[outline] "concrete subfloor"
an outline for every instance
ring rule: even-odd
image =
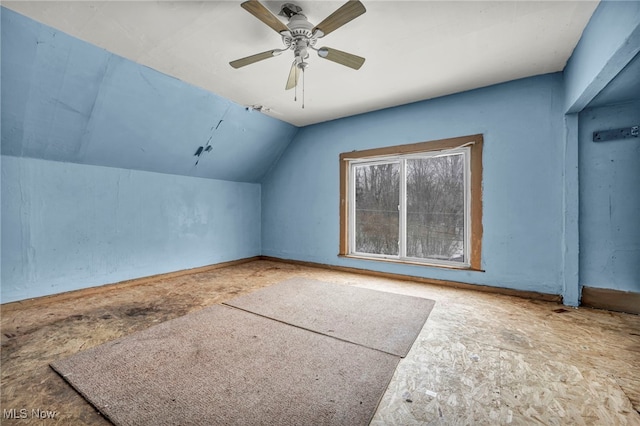
[[[318,280],[428,298],[437,301],[434,308],[408,356],[401,361],[372,421],[372,425],[468,425],[472,424],[617,425],[640,425],[640,316],[584,308],[574,309],[553,303],[369,276],[272,261],[258,260],[210,271],[145,281],[136,286],[116,287],[100,291],[82,291],[69,299],[53,298],[34,303],[4,305],[1,314],[1,424],[39,424],[104,425],[110,424],[48,366],[50,362],[159,323],[293,277],[306,277]],[[54,418],[44,420],[35,418],[32,410],[55,412]],[[13,415],[19,418],[24,408],[27,419],[7,419]]]

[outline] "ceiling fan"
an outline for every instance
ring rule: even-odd
[[[229,62],[231,66],[237,69],[253,63],[279,55],[288,50],[293,50],[294,58],[287,81],[285,89],[288,90],[297,86],[300,73],[304,71],[308,64],[305,60],[309,57],[309,49],[316,51],[320,57],[357,70],[364,64],[365,58],[335,49],[327,47],[315,48],[317,41],[366,12],[364,5],[359,0],[350,0],[331,14],[315,27],[309,22],[299,6],[291,3],[284,3],[279,14],[289,19],[286,25],[257,0],[249,0],[240,4],[243,8],[281,35],[284,48],[267,51]]]

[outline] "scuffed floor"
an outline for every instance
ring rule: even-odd
[[[294,276],[430,298],[437,303],[408,356],[401,361],[372,421],[373,425],[466,425],[470,424],[549,425],[640,425],[640,317],[585,308],[571,309],[557,304],[373,277],[277,262],[260,260],[216,270],[171,278],[159,279],[140,285],[86,295],[79,298],[15,307],[10,305],[1,311],[1,390],[2,424],[38,424],[109,425],[106,420],[49,368],[49,362],[128,334]],[[43,420],[34,417],[37,412],[55,412],[54,418]],[[6,419],[11,416],[20,417],[25,412],[26,419]]]

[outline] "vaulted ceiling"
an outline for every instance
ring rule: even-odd
[[[242,182],[260,182],[299,130],[292,125],[245,108],[225,98],[133,62],[6,9],[2,9],[2,112],[1,117],[2,155],[75,163]]]
[[[241,106],[262,106],[265,114],[297,126],[302,126],[379,109],[440,96],[525,77],[559,71],[563,69],[597,4],[592,1],[393,1],[363,0],[367,12],[320,40],[321,44],[366,57],[365,65],[357,71],[312,55],[304,86],[305,105],[302,109],[302,87],[298,88],[297,103],[292,92],[283,90],[292,60],[292,51],[239,69],[232,69],[229,61],[282,46],[281,36],[240,7],[240,1],[108,1],[104,2],[74,1],[5,1],[3,6],[123,57],[208,91]],[[318,23],[345,2],[330,1],[297,1],[311,23]],[[280,11],[283,0],[262,3],[275,15]],[[77,70],[68,72],[82,73],[82,63],[76,63]]]

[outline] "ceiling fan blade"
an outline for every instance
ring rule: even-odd
[[[357,70],[364,64],[365,58],[345,52],[335,49],[327,47],[321,47],[318,51],[318,55],[323,58]]]
[[[243,8],[274,30],[279,33],[289,30],[287,26],[274,15],[264,6],[258,1],[254,0],[250,0],[242,3],[241,6]]]
[[[282,52],[279,50],[270,50],[243,58],[229,62],[232,67],[237,69],[254,63],[262,60],[270,58],[276,56]]]
[[[366,12],[364,5],[359,0],[350,0],[331,14],[313,29],[313,33],[317,30],[321,31],[322,33],[321,37],[330,33],[354,19]]]
[[[297,86],[298,81],[300,72],[300,68],[298,68],[295,59],[292,64],[286,85],[285,90],[288,90],[293,88]]]

